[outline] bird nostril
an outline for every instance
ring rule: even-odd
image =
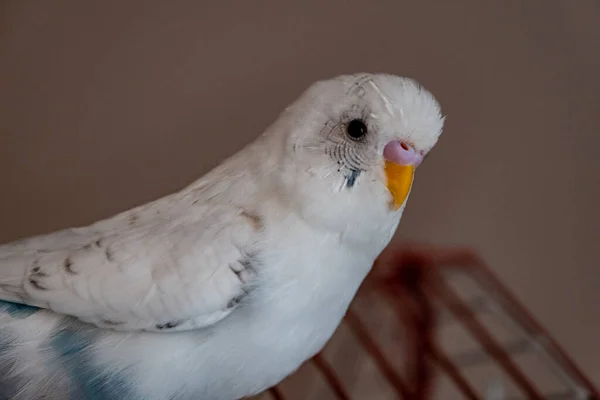
[[[383,155],[385,159],[399,165],[414,165],[418,160],[418,154],[413,147],[408,144],[398,140],[394,140],[385,145],[383,151]]]

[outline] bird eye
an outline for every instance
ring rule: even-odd
[[[354,140],[359,140],[365,137],[367,133],[367,127],[365,123],[360,119],[354,119],[348,123],[346,130],[349,137]]]

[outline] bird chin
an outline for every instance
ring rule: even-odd
[[[413,183],[415,167],[412,165],[403,166],[386,160],[384,169],[387,180],[386,186],[392,195],[392,199],[390,202],[390,208],[394,211],[398,211],[406,200],[410,192]]]

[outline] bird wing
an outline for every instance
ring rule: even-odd
[[[81,228],[77,230],[64,231],[14,244],[0,246],[0,300],[12,301],[49,309],[59,313],[69,315],[100,327],[126,331],[158,331],[189,330],[214,324],[231,313],[251,287],[255,272],[253,265],[260,228],[257,218],[233,206],[196,206],[192,215],[176,218],[155,219],[140,226],[111,228],[102,230]]]

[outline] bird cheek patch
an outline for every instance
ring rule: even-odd
[[[391,202],[390,206],[395,212],[399,209],[405,201],[408,196],[412,186],[414,175],[414,166],[410,165],[404,166],[387,161],[386,160],[384,169],[387,180],[387,188],[391,193],[393,198]]]

